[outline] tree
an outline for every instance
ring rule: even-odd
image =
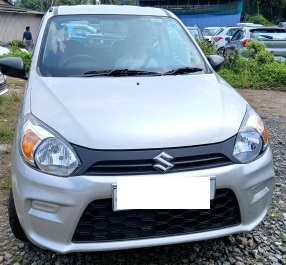
[[[27,8],[29,9],[43,12],[44,11],[43,8],[43,4],[44,0],[43,2],[38,0],[21,0],[20,5],[22,7]]]

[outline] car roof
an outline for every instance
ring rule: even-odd
[[[241,26],[227,26],[225,27],[224,28],[224,29],[235,28],[239,29],[243,27]]]
[[[64,5],[66,6],[60,6],[52,7],[51,11],[47,11],[50,12],[55,11],[53,12],[59,15],[82,14],[112,14],[116,15],[117,14],[136,15],[140,15],[163,16],[173,16],[171,13],[166,10],[160,8],[146,7],[134,6],[128,5],[124,6],[116,5],[76,5],[70,6]]]
[[[223,28],[225,27],[216,26],[212,26],[214,27],[206,27],[203,29],[212,29]]]
[[[198,29],[198,27],[196,26],[186,26],[186,28],[191,29]]]
[[[276,29],[281,31],[286,30],[282,28],[277,26],[263,26],[257,27],[258,26],[254,27],[242,27],[247,29],[249,30],[256,29],[254,30],[265,29]]]

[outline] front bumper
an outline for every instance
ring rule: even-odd
[[[82,251],[97,251],[114,250],[171,244],[210,239],[237,233],[250,231],[262,221],[270,207],[275,180],[272,162],[272,154],[269,148],[262,157],[249,164],[235,164],[216,168],[168,174],[168,176],[198,177],[215,176],[216,180],[216,189],[231,189],[235,194],[240,208],[241,224],[234,226],[208,231],[162,237],[90,243],[73,243],[72,239],[79,220],[86,207],[91,202],[101,199],[112,198],[112,184],[116,184],[117,176],[77,176],[65,178],[48,175],[32,169],[23,162],[17,150],[13,150],[12,177],[12,185],[15,203],[20,222],[31,242],[40,247],[63,253]],[[166,175],[162,174],[162,179]]]

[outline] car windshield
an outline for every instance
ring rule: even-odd
[[[216,32],[221,28],[209,28],[211,29],[206,29],[204,30],[204,34],[202,35],[207,36],[214,36],[212,35],[216,34]]]
[[[205,67],[204,61],[193,42],[186,33],[180,24],[171,18],[161,17],[138,16],[116,15],[87,15],[67,16],[56,16],[49,20],[45,30],[40,52],[38,63],[38,68],[41,75],[46,76],[64,77],[65,76],[100,76],[110,76],[105,73],[127,74],[130,69],[130,75],[149,75],[169,73],[178,69],[192,69],[188,71],[179,71],[180,74],[192,73],[196,72],[200,73]],[[72,37],[66,38],[66,26],[70,24],[78,24],[87,25],[95,29],[95,33],[88,34],[85,40],[78,40]],[[201,69],[201,71],[194,71],[194,69]]]
[[[198,29],[194,28],[195,29],[188,28],[188,30],[194,38],[196,38],[200,39],[200,35]]]

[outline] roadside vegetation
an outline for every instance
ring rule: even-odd
[[[0,96],[0,144],[9,144],[9,146],[12,142],[13,137],[17,122],[17,113],[18,113],[22,98],[22,93],[14,91],[12,89],[5,94]],[[15,86],[15,84],[12,84],[13,80],[14,80],[17,85],[19,83],[17,79],[16,79],[12,79],[8,78],[7,87],[12,86],[10,87]],[[24,86],[24,82],[23,81],[21,85],[22,90]]]
[[[27,52],[20,50],[21,46],[19,41],[15,40],[15,41],[10,42],[7,48],[10,50],[10,53],[6,54],[0,56],[0,58],[11,57],[21,57],[23,60],[25,64],[26,69],[26,72],[28,72],[30,67],[32,56],[33,55],[29,52]]]
[[[275,62],[273,54],[269,52],[263,42],[256,40],[251,40],[248,44],[244,56],[240,56],[237,52],[233,57],[227,57],[224,66],[219,72],[222,77],[235,88],[267,89],[286,91],[286,62],[276,61]],[[207,55],[216,53],[214,44],[207,41],[198,42],[204,53]]]

